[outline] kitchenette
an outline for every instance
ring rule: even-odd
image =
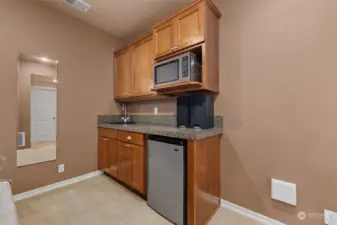
[[[114,80],[115,90],[114,97],[115,101],[122,105],[123,115],[98,115],[98,169],[103,170],[105,174],[134,192],[146,200],[148,205],[155,211],[173,223],[179,225],[198,225],[207,224],[220,205],[220,197],[221,183],[220,174],[221,142],[223,119],[214,114],[214,102],[219,90],[219,57],[218,53],[219,43],[219,24],[220,12],[210,0],[199,0],[193,2],[175,13],[163,21],[157,23],[152,26],[152,33],[115,52],[114,57]],[[142,101],[161,101],[161,99],[174,99],[176,108],[174,115],[129,115],[127,108],[129,104]]]
[[[140,123],[124,125],[118,124],[118,120],[99,124],[98,167],[108,175],[142,196],[154,210],[177,225],[203,224],[210,219],[220,205],[220,143],[222,128],[218,127],[202,130],[191,128],[179,128],[162,125]]]

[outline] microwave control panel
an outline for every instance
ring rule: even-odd
[[[190,57],[186,56],[184,58],[183,56],[182,63],[182,77],[188,77],[189,73],[189,64],[188,60],[189,62],[189,58]]]

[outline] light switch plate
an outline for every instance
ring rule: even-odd
[[[271,191],[272,195],[272,199],[276,200],[292,205],[296,206],[297,202],[296,185],[296,184],[283,181],[275,179],[272,179],[272,189]]]
[[[157,115],[158,113],[158,107],[154,107],[154,114]]]
[[[59,173],[63,173],[65,170],[65,165],[64,164],[60,164],[60,166],[59,164],[57,168],[58,172]]]
[[[324,210],[324,220],[325,224],[330,225],[337,225],[337,213],[329,210]]]

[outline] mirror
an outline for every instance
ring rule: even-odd
[[[19,53],[18,56],[18,98],[18,121],[17,166],[25,166],[49,161],[56,160],[57,126],[57,83],[58,85],[57,73],[58,61],[44,57]]]

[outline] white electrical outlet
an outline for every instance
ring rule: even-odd
[[[157,115],[158,113],[158,107],[154,107],[154,114]]]
[[[296,206],[297,202],[296,185],[296,184],[291,183],[279,180],[273,179],[272,180],[272,186],[271,184],[272,189],[271,191],[272,195],[272,199],[276,200],[289,204]]]
[[[337,213],[329,210],[324,210],[324,220],[325,224],[330,225],[337,225]]]
[[[65,170],[65,165],[64,164],[60,164],[60,166],[59,164],[57,168],[58,172],[59,173],[63,173]]]

